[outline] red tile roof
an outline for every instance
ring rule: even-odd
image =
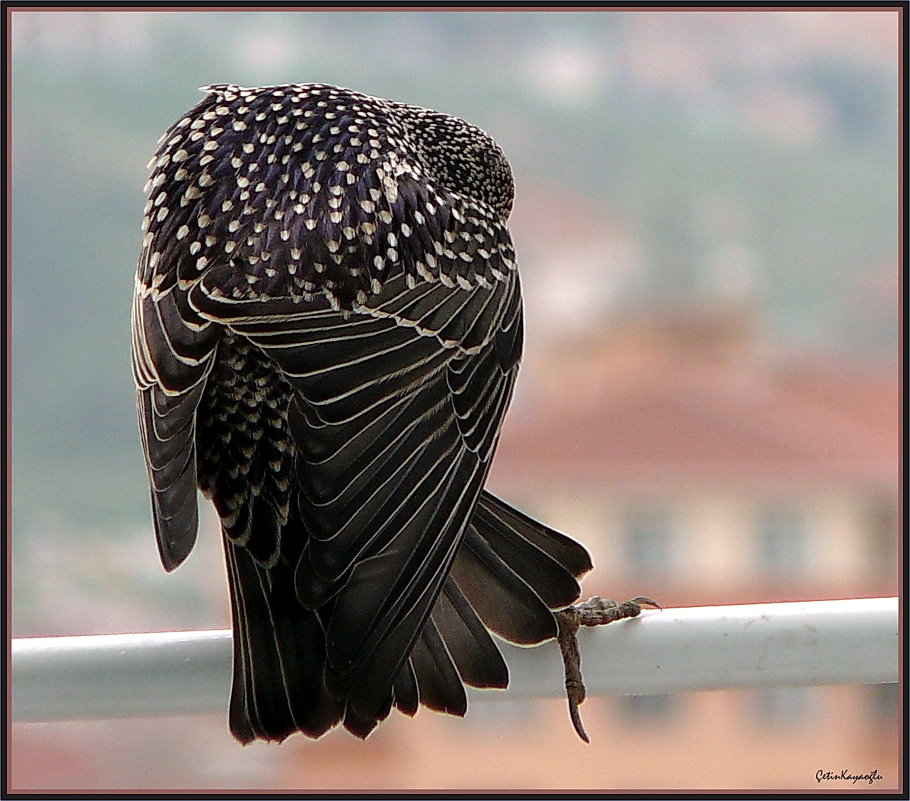
[[[639,332],[638,338],[614,332],[586,351],[551,354],[531,365],[532,380],[542,388],[506,421],[493,472],[494,485],[547,481],[604,485],[613,488],[681,487],[696,484],[728,487],[747,485],[782,491],[811,485],[838,488],[862,486],[887,492],[898,488],[899,399],[897,373],[816,359],[782,363],[760,358],[752,348],[740,346],[716,336],[706,355],[705,343],[676,331],[669,337]]]

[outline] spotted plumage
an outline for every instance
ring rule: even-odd
[[[490,633],[527,645],[556,635],[552,612],[579,597],[578,579],[591,565],[583,547],[521,514],[483,490],[521,357],[522,323],[518,273],[506,223],[514,198],[511,171],[499,147],[480,128],[437,112],[321,84],[265,87],[207,86],[204,100],[167,130],[152,161],[133,309],[133,366],[159,552],[168,571],[188,557],[198,532],[197,488],[213,501],[221,520],[232,602],[235,663],[229,722],[238,740],[281,739],[298,730],[316,737],[338,724],[363,737],[394,708],[413,715],[419,704],[457,715],[466,711],[465,686],[503,687],[507,669]]]

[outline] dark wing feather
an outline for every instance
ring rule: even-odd
[[[435,285],[436,299],[428,316],[424,303],[431,294],[424,285],[410,287],[404,274],[389,280],[370,305],[350,314],[317,312],[309,318],[294,316],[300,308],[279,297],[274,303],[224,301],[217,291],[215,270],[192,290],[190,302],[205,317],[222,322],[272,359],[294,391],[288,423],[296,444],[300,515],[312,538],[296,570],[301,601],[314,609],[333,597],[332,612],[326,624],[327,683],[331,691],[349,698],[360,716],[376,715],[388,701],[393,681],[417,638],[441,589],[481,489],[513,381],[516,363],[503,364],[496,347],[496,337],[512,335],[498,326],[503,318],[514,327],[517,277],[467,289]],[[491,305],[500,313],[487,315],[492,327],[468,352],[440,336],[461,315],[463,331],[472,331]],[[478,368],[466,371],[464,361],[480,361]],[[413,294],[414,303],[400,302]]]
[[[141,438],[149,474],[154,522],[161,560],[167,570],[172,570],[184,560],[194,545],[198,524],[196,454],[195,444],[196,412],[213,363],[219,335],[218,328],[189,310],[175,291],[160,293],[149,285],[137,282],[132,314],[132,366],[136,385]]]

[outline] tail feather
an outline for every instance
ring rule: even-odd
[[[244,599],[237,568],[234,547],[224,541],[225,554],[228,577],[232,624],[233,666],[229,713],[229,725],[233,734],[241,743],[246,744],[254,740],[261,729],[257,718],[254,724],[253,711],[251,707],[253,691],[252,660]]]
[[[409,717],[415,715],[418,709],[420,700],[418,684],[411,658],[409,658],[401,668],[393,684],[394,705],[397,709]]]
[[[584,546],[567,536],[537,521],[504,502],[487,491],[482,491],[476,509],[474,518],[488,521],[507,540],[511,541],[513,547],[518,547],[524,551],[527,546],[536,547],[548,555],[578,580],[593,568],[590,554]]]
[[[271,631],[271,620],[266,601],[260,590],[258,573],[247,555],[224,541],[229,574],[234,625],[235,666],[230,711],[230,724],[232,732],[242,742],[248,742],[257,737],[269,739],[284,739],[294,728],[288,709],[282,709],[285,696],[283,682],[275,673],[279,668]]]
[[[487,628],[506,640],[523,645],[535,644],[556,636],[557,631],[555,619],[542,599],[494,550],[472,525],[450,573]]]
[[[293,570],[282,563],[266,570],[243,547],[234,545],[225,536],[225,548],[229,570],[234,632],[234,679],[230,709],[231,730],[241,742],[248,742],[256,737],[268,740],[282,740],[297,730],[318,738],[339,721],[344,706],[326,692],[324,681],[324,632],[316,614],[300,606],[294,595]]]
[[[508,684],[508,668],[495,642],[454,579],[450,575],[434,608],[431,616],[455,664],[461,679],[466,685],[478,688],[505,688]]]
[[[517,644],[534,644],[555,636],[557,629],[553,611],[574,602],[581,593],[577,579],[592,566],[584,547],[519,512],[484,491],[480,499],[449,574],[411,650],[396,673],[382,703],[358,704],[332,694],[326,686],[325,620],[332,616],[333,599],[317,611],[306,608],[299,600],[289,553],[270,566],[264,565],[245,547],[225,538],[234,625],[234,680],[230,711],[231,730],[244,743],[256,738],[280,741],[296,730],[317,738],[338,723],[358,737],[365,738],[394,708],[412,716],[420,705],[450,714],[464,715],[467,709],[465,685],[481,688],[505,688],[508,684],[508,668],[491,633]],[[370,691],[376,702],[383,697],[379,685]],[[388,642],[390,660],[394,649],[394,636]]]
[[[362,716],[358,714],[352,706],[348,704],[343,720],[343,726],[348,731],[361,739],[365,739],[376,727],[384,717],[378,717]]]
[[[431,709],[463,717],[467,710],[467,699],[462,681],[443,640],[431,616],[427,621],[411,653],[411,659],[418,682],[421,703]]]
[[[491,572],[506,570],[529,586],[545,605],[551,609],[561,608],[573,602],[580,594],[579,582],[571,572],[532,542],[526,539],[512,526],[503,525],[500,519],[488,514],[485,509],[478,509],[469,528],[463,547],[482,560]]]

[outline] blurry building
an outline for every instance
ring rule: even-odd
[[[691,299],[667,308],[615,316],[608,329],[591,330],[585,339],[533,358],[521,378],[533,384],[533,400],[508,418],[490,482],[493,489],[534,515],[586,542],[597,564],[583,592],[621,599],[647,593],[668,606],[743,603],[894,595],[898,588],[898,390],[893,375],[837,359],[789,360],[765,352],[755,311],[747,304]],[[563,700],[475,702],[463,722],[423,711],[414,722],[395,714],[364,744],[336,731],[317,745],[301,741],[288,752],[286,786],[315,788],[337,786],[338,776],[350,776],[357,787],[516,788],[818,787],[815,770],[879,771],[876,791],[898,782],[898,698],[896,685],[755,690],[590,699],[581,707],[593,744],[576,741]]]
[[[689,299],[655,311],[615,315],[609,329],[592,330],[588,338],[534,359],[523,378],[533,383],[535,404],[522,406],[507,421],[491,478],[493,488],[535,515],[585,541],[598,564],[585,589],[614,597],[626,593],[659,595],[668,605],[793,600],[896,594],[897,588],[899,399],[897,377],[884,370],[829,357],[789,359],[765,348],[757,315],[749,303]]]

